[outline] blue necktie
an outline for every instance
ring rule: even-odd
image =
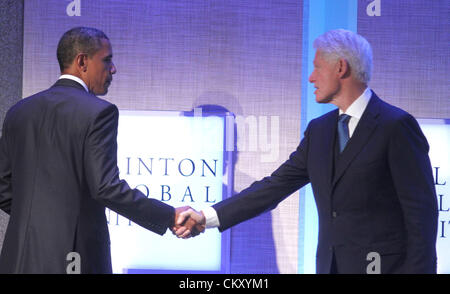
[[[338,130],[339,142],[340,152],[342,153],[349,139],[349,134],[348,123],[351,117],[351,116],[345,114],[341,114],[339,117],[338,122]]]

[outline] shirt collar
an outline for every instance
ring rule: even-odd
[[[345,114],[347,114],[358,119],[360,119],[370,100],[372,95],[370,88],[366,88],[364,92],[349,106],[345,112]],[[340,114],[344,113],[340,108],[339,110],[339,114]]]
[[[77,82],[82,85],[87,92],[89,92],[88,88],[84,81],[78,77],[68,74],[64,74],[60,76],[59,79],[69,79]]]

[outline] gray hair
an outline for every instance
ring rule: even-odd
[[[86,27],[75,27],[65,33],[61,38],[58,44],[57,53],[57,57],[58,61],[61,71],[68,67],[79,53],[85,53],[91,56],[97,52],[101,47],[101,40],[104,39],[109,40],[105,33],[100,30],[94,28]]]
[[[365,38],[353,32],[342,29],[338,29],[329,31],[321,35],[314,41],[313,45],[316,50],[319,50],[327,61],[336,61],[340,58],[344,59],[348,62],[351,69],[354,73],[354,77],[361,82],[367,84],[371,78],[372,66],[372,50],[370,45]]]

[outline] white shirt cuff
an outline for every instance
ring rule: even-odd
[[[202,210],[206,220],[206,228],[213,228],[221,226],[218,218],[217,213],[214,208],[210,207],[208,207]]]

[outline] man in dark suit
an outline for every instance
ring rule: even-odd
[[[180,224],[187,219],[186,225],[173,231],[180,237],[186,238],[199,233],[206,227],[217,227],[222,231],[277,206],[282,200],[306,184],[311,183],[318,211],[319,229],[316,268],[318,273],[436,273],[437,204],[431,167],[428,155],[429,146],[415,119],[406,112],[383,101],[367,87],[372,67],[372,54],[370,45],[363,37],[346,30],[336,30],[325,33],[314,41],[316,52],[314,70],[308,80],[316,87],[315,95],[317,103],[333,103],[339,108],[309,122],[299,147],[272,175],[254,183],[242,192],[199,213],[192,209],[182,213],[178,220]]]
[[[5,118],[0,145],[0,208],[10,215],[0,260],[0,273],[65,273],[74,256],[71,252],[78,253],[80,268],[68,270],[83,273],[111,273],[110,241],[104,207],[110,208],[141,226],[161,235],[174,225],[175,208],[156,200],[149,199],[139,191],[131,189],[125,181],[119,179],[117,164],[117,144],[118,110],[116,106],[95,96],[106,94],[116,68],[112,60],[112,49],[108,37],[102,32],[93,28],[78,27],[66,32],[59,41],[57,55],[62,75],[51,88],[20,101],[9,110]]]

